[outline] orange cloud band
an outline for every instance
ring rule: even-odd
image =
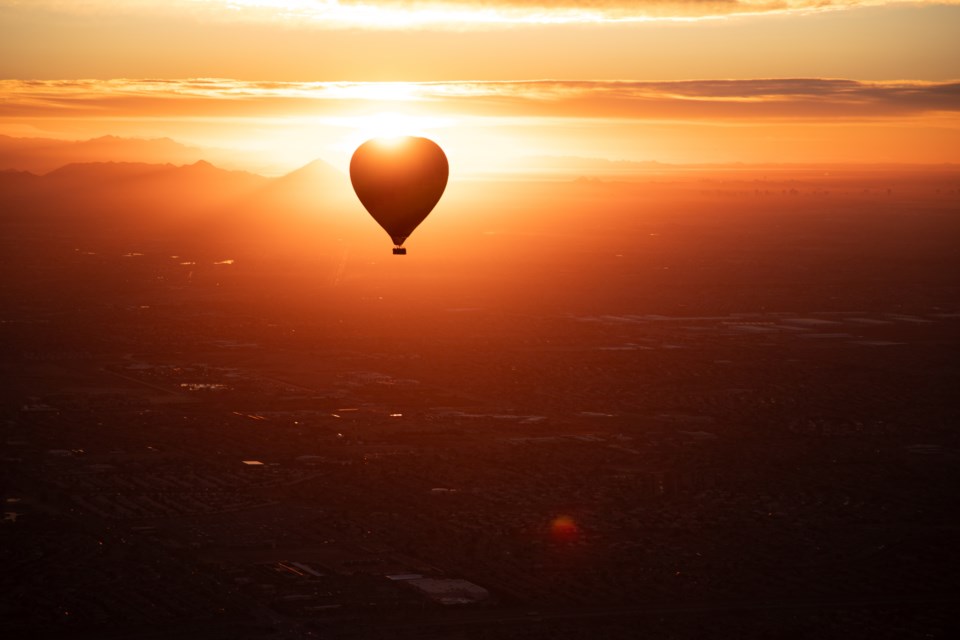
[[[843,79],[798,78],[794,79],[716,80],[657,82],[569,81],[398,83],[252,82],[221,79],[157,80],[0,81],[0,117],[253,117],[285,115],[323,116],[350,113],[374,105],[415,103],[417,110],[480,116],[697,120],[701,119],[800,120],[842,119],[867,120],[943,114],[954,115],[960,112],[960,82],[867,82]]]

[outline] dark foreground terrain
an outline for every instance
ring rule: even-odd
[[[955,172],[754,170],[647,175],[631,182],[452,183],[443,203],[411,240],[408,257],[391,257],[388,238],[331,185],[329,200],[304,201],[298,176],[273,181],[199,165],[173,173],[91,164],[46,177],[7,172],[0,182],[0,351],[0,490],[0,632],[8,638],[779,638],[947,638],[960,604],[960,439],[957,391],[960,387],[960,178]]]

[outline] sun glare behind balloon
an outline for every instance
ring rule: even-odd
[[[452,126],[452,119],[434,116],[414,115],[397,112],[386,111],[367,115],[342,118],[336,119],[338,125],[347,127],[351,132],[344,142],[344,150],[352,153],[354,149],[364,142],[371,139],[377,139],[383,144],[389,144],[408,136],[433,137],[431,133],[437,129]]]
[[[360,122],[360,128],[367,139],[374,138],[386,139],[414,135],[423,135],[428,119],[394,112],[382,112],[365,118],[365,122]]]

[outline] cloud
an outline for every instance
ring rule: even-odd
[[[637,22],[653,20],[690,20],[748,14],[819,11],[874,6],[914,4],[960,4],[960,0],[737,0],[128,0],[121,2],[110,0],[89,0],[70,2],[62,0],[0,0],[0,6],[58,13],[89,14],[188,16],[192,19],[287,23],[303,27],[398,29],[402,28],[447,26],[466,28],[518,24]]]
[[[735,121],[812,120],[868,120],[922,116],[938,113],[960,114],[960,82],[931,83],[927,82],[863,82],[851,80],[798,78],[794,79],[718,80],[656,82],[567,82],[487,83],[434,85],[435,90],[452,98],[456,95],[482,109],[502,115],[607,118],[646,120],[731,120]]]
[[[464,116],[646,120],[777,121],[870,120],[960,114],[960,82],[866,82],[843,79],[791,78],[775,79],[648,82],[578,81],[385,83],[311,82],[251,82],[221,79],[72,81],[0,80],[0,116],[14,118],[238,118],[335,117],[385,109]]]
[[[350,7],[375,5],[383,10],[404,10],[412,13],[419,12],[426,15],[447,12],[465,16],[472,13],[482,20],[484,16],[519,22],[597,22],[679,18],[684,19],[719,16],[732,14],[805,9],[819,9],[838,5],[828,0],[559,0],[555,1],[537,0],[381,0],[374,2],[363,0],[341,0],[340,6]],[[840,1],[839,6],[850,5],[882,4],[884,0],[871,0],[856,3]]]

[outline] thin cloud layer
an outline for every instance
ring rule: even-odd
[[[221,79],[155,80],[0,81],[0,116],[22,118],[66,117],[77,118],[196,118],[324,117],[381,109],[477,116],[535,118],[587,118],[653,120],[870,120],[960,113],[960,82],[867,82],[839,79],[798,78],[794,79],[718,80],[658,82],[546,81],[520,82],[356,83],[247,82]]]
[[[892,0],[559,0],[555,1],[539,0],[130,0],[120,3],[109,0],[87,0],[83,2],[66,2],[62,0],[0,0],[0,6],[76,14],[105,12],[130,15],[186,15],[201,19],[280,22],[302,26],[387,29],[396,28],[451,26],[458,28],[518,24],[564,24],[699,19],[748,14],[819,11],[882,5],[960,4],[960,0],[915,0],[911,3]]]

